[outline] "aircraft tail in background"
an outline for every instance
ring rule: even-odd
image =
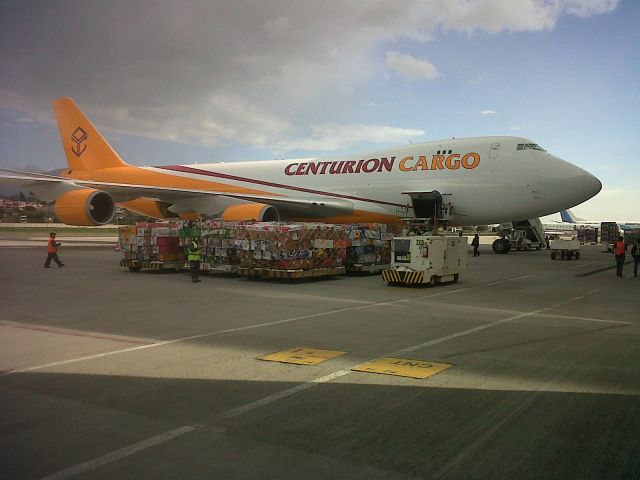
[[[560,213],[562,221],[568,223],[576,223],[580,222],[584,220],[575,216],[571,211],[567,209],[568,210],[561,210]]]

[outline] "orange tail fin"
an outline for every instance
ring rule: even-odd
[[[82,112],[71,98],[60,98],[53,101],[54,108],[62,143],[67,160],[70,174],[75,170],[86,171],[117,167],[128,166],[126,164]]]

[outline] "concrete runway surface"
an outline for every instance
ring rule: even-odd
[[[640,278],[632,278],[632,265],[626,264],[624,278],[616,278],[613,257],[587,245],[578,261],[551,260],[547,251],[494,254],[483,244],[480,257],[469,256],[469,266],[457,284],[427,288],[388,287],[379,276],[339,277],[296,283],[256,280],[227,276],[203,276],[200,284],[192,284],[187,273],[131,272],[118,266],[119,254],[108,247],[67,246],[58,252],[66,267],[43,269],[47,248],[0,248],[0,479],[122,478],[319,479],[631,479],[640,477]],[[355,366],[388,356],[412,363],[439,362],[454,366],[425,379],[352,371]],[[347,352],[313,366],[264,361],[258,357],[299,347]]]

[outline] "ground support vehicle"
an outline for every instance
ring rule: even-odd
[[[458,236],[431,236],[417,236],[397,237],[392,240],[392,258],[390,268],[382,271],[382,278],[390,285],[429,285],[434,286],[441,283],[458,281],[460,273],[467,265],[467,238]]]
[[[553,260],[557,258],[564,260],[570,260],[574,259],[578,260],[580,256],[580,240],[571,240],[557,239],[550,242],[551,254],[551,259]]]
[[[492,248],[495,253],[504,254],[512,250],[540,250],[544,244],[545,240],[544,229],[539,218],[528,219],[528,220],[515,221],[499,224],[498,233],[501,237],[493,242]]]

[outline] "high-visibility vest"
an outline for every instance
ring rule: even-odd
[[[199,247],[197,243],[193,241],[192,241],[190,246],[188,250],[188,254],[187,257],[188,261],[199,261],[201,257],[201,255]]]
[[[626,244],[623,242],[619,241],[614,244],[614,254],[617,255],[624,255],[626,251]]]

